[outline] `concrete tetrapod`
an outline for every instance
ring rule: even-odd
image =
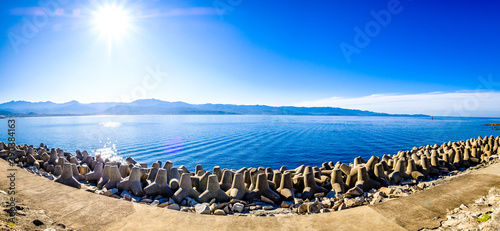
[[[81,180],[85,180],[85,176],[80,174],[77,168],[76,164],[71,163],[71,164],[73,175],[75,178],[76,179],[79,181]]]
[[[358,172],[359,168],[357,167],[360,165],[356,166],[351,169],[350,170],[348,175],[347,173],[346,180],[346,185],[350,188],[354,187],[357,180]]]
[[[179,185],[180,175],[178,169],[176,167],[172,167],[170,170],[171,175],[169,183],[170,188],[175,191],[178,189],[179,189]],[[167,175],[168,177],[168,174]],[[190,183],[191,185],[191,182]]]
[[[106,164],[104,168],[103,173],[97,184],[97,186],[99,189],[103,189],[102,188],[109,180],[110,171],[111,165],[107,164]]]
[[[462,164],[463,160],[463,158],[461,154],[461,151],[459,150],[452,149],[454,154],[452,160],[451,158],[451,163],[453,164],[456,169],[460,168]]]
[[[331,166],[328,164],[330,163],[324,162],[322,164],[321,170],[332,170]]]
[[[29,154],[27,156],[27,162],[30,166],[31,165],[35,164],[36,160],[36,159],[33,155]]]
[[[329,177],[325,175],[322,175],[320,169],[316,166],[312,168],[313,172],[313,175],[317,185],[322,186],[326,183],[326,179],[327,180],[329,181]]]
[[[256,188],[246,196],[246,200],[252,201],[256,199],[260,199],[262,195],[263,196],[271,200],[272,201],[276,204],[280,201],[280,196],[275,192],[270,189],[266,174],[264,173],[259,173],[257,176]]]
[[[76,150],[75,152],[76,154],[76,158],[80,160],[83,160],[84,159],[82,154],[80,150]]]
[[[81,188],[81,184],[73,177],[72,168],[70,163],[65,163],[63,166],[63,168],[61,176],[56,179],[55,182],[56,182],[67,185],[73,187],[77,188]]]
[[[159,169],[156,175],[156,177],[153,183],[144,188],[144,193],[148,196],[152,196],[153,198],[159,195],[163,197],[168,198],[172,197],[174,195],[174,191],[170,188],[168,183],[167,180],[167,171],[164,169]]]
[[[298,174],[303,173],[305,166],[306,165],[301,165],[295,169],[295,173]]]
[[[55,149],[53,148],[52,148],[50,153],[50,157],[49,158],[48,163],[54,165],[56,164],[57,160],[58,157]]]
[[[267,177],[269,181],[273,181],[272,180],[274,173],[272,169],[272,168],[269,167],[265,169],[266,177]]]
[[[92,181],[97,182],[101,177],[103,173],[104,162],[97,162],[95,166],[94,171],[85,175],[87,181]]]
[[[53,173],[53,175],[58,176],[62,175],[62,166],[60,165],[55,165]]]
[[[85,176],[88,172],[89,174],[89,169],[86,163],[85,163],[81,165],[80,164],[79,172],[82,176],[83,175],[84,178],[82,179],[86,180],[86,176]]]
[[[340,169],[344,174],[348,176],[350,175],[351,167],[343,163],[338,164],[340,165],[336,165],[336,168]]]
[[[196,189],[199,193],[203,193],[207,188],[208,181],[208,177],[213,173],[207,172],[205,172],[199,179],[198,183],[196,187]]]
[[[347,186],[344,182],[342,178],[342,173],[340,169],[333,169],[331,175],[331,184],[332,190],[333,190],[337,193],[345,193],[347,190]]]
[[[355,158],[354,161],[354,166],[357,166],[361,164],[366,164],[367,162],[360,156],[359,156]]]
[[[219,185],[222,190],[225,191],[229,190],[231,188],[233,179],[233,174],[232,172],[228,170],[224,170],[223,172],[222,179],[221,178],[217,178],[222,180],[220,180],[220,185]]]
[[[365,166],[368,173],[371,178],[374,178],[374,174],[375,164],[376,164],[381,161],[380,160],[379,157],[373,156],[371,156],[371,157],[368,161]]]
[[[86,161],[85,162],[88,166],[91,171],[94,171],[96,162],[91,156],[88,156]],[[104,165],[103,166],[104,168]]]
[[[167,171],[167,182],[170,182],[171,178],[171,169],[173,166],[173,162],[169,160],[167,160],[164,165],[163,168],[164,169]]]
[[[86,160],[89,156],[88,152],[85,150],[82,152],[82,160]]]
[[[478,164],[480,161],[478,157],[477,159],[474,155],[473,157],[469,148],[466,148],[464,151],[464,160],[466,160],[470,162],[472,164]]]
[[[243,173],[243,177],[245,182],[245,187],[249,189],[251,186],[251,181],[252,183],[250,172],[249,170],[245,170]]]
[[[251,181],[251,183],[249,187],[249,190],[252,191],[256,188],[257,182],[257,177],[258,173],[259,173],[257,169],[253,168],[251,169],[250,169],[249,173]]]
[[[326,189],[317,185],[316,182],[315,178],[313,174],[311,166],[307,166],[304,171],[304,189],[302,194],[302,198],[305,199],[310,199],[310,200],[314,198],[316,193],[326,193],[330,192]]]
[[[148,176],[148,180],[153,181],[156,179],[156,176],[158,172],[159,168],[159,164],[160,163],[156,162],[154,163],[153,164],[151,168],[150,168]]]
[[[247,167],[242,167],[242,168],[236,171],[235,173],[242,173],[242,174],[249,169],[245,168]]]
[[[62,167],[64,163],[68,163],[68,162],[65,158],[61,157],[58,157],[57,160],[56,164],[61,166]]]
[[[69,162],[74,164],[78,164],[78,161],[76,157],[75,156],[71,156],[69,160]]]
[[[126,164],[122,164],[119,166],[119,170],[121,177],[127,177],[129,174],[129,170],[127,165]]]
[[[200,193],[194,189],[193,190],[191,179],[191,177],[189,173],[183,173],[181,178],[180,183],[179,189],[175,192],[172,198],[177,204],[180,204],[185,197],[196,198],[200,195]]]
[[[411,156],[411,159],[413,159],[415,164],[418,165],[420,165],[421,161],[420,160],[420,156],[416,154],[417,153],[413,153]],[[422,155],[421,156],[426,156],[424,155],[420,154]]]
[[[305,187],[304,182],[304,177],[303,173],[301,174],[295,174],[292,178],[292,180],[293,186],[296,192],[301,192],[303,191]]]
[[[410,159],[408,164],[406,174],[408,175],[412,178],[416,180],[423,180],[425,176],[420,172],[417,169],[416,165],[414,161],[414,159]]]
[[[202,166],[203,165],[199,164],[195,166],[195,174],[198,176],[200,176],[204,174],[205,172],[205,171]]]
[[[428,175],[432,175],[440,173],[439,172],[439,170],[435,168],[431,167],[429,158],[425,155],[424,154],[420,160],[421,172],[424,176],[424,178],[427,178]]]
[[[137,166],[140,168],[140,181],[142,182],[144,187],[147,186],[143,184],[148,184],[147,183],[147,180],[149,176],[147,173],[147,171],[148,169],[141,166]]]
[[[133,167],[129,176],[118,183],[117,182],[117,187],[120,191],[127,190],[131,192],[134,196],[141,196],[142,198],[143,194],[142,185],[140,179],[140,171],[141,171],[139,167],[135,166],[136,167]]]
[[[276,189],[280,187],[282,178],[282,173],[280,171],[276,170],[275,169],[273,179],[272,181],[274,184],[276,188]]]
[[[393,172],[389,175],[389,179],[391,184],[399,184],[403,179],[407,179],[411,177],[405,173],[405,160],[402,158],[398,160]]]
[[[245,186],[243,175],[242,173],[236,173],[233,180],[232,185],[230,189],[226,191],[226,193],[229,197],[231,199],[235,199],[242,200],[250,191]]]
[[[382,186],[381,185],[378,181],[376,181],[370,178],[365,167],[363,166],[359,166],[358,169],[358,179],[355,185],[360,188],[365,192],[367,192],[371,189],[373,188],[378,189]]]
[[[452,171],[456,170],[455,165],[451,164],[452,161],[455,154],[453,151],[449,151],[451,152],[445,153],[443,154],[442,158],[444,162],[443,161],[443,165],[447,168],[445,169]]]
[[[196,190],[198,191],[199,186],[199,182],[202,176],[196,176],[198,175],[189,174],[191,175],[191,179],[192,187]],[[205,173],[206,175],[206,172]]]
[[[431,166],[436,168],[440,171],[442,166],[439,161],[439,157],[436,150],[432,150],[431,153],[431,159],[430,157],[431,162]]]
[[[117,188],[117,185],[122,179],[118,166],[113,165],[113,166],[110,167],[109,174],[109,179],[105,185],[103,187],[107,189]]]
[[[40,160],[44,161],[44,163],[45,161],[47,164],[50,159],[49,153],[48,155],[46,152],[43,152],[40,156]]]
[[[179,174],[181,174],[181,172],[184,173],[189,173],[191,172],[187,169],[188,168],[183,165],[181,165],[178,169]],[[180,180],[180,175],[179,178]]]
[[[287,171],[283,174],[282,175],[279,188],[277,190],[282,199],[286,201],[293,201],[295,193],[295,191],[293,187],[292,177],[292,173]]]
[[[62,149],[58,148],[57,151],[58,158],[59,157],[64,157],[64,151]]]
[[[138,163],[136,160],[131,157],[127,157],[126,160],[127,164],[131,164],[134,165]]]
[[[460,151],[460,161],[459,163],[461,167],[465,167],[466,168],[470,167],[472,163],[471,163],[469,154],[468,153],[466,158],[465,149],[464,152]],[[466,150],[468,150],[467,148]]]
[[[217,202],[225,202],[229,201],[229,196],[220,188],[217,176],[213,174],[209,176],[208,181],[207,190],[204,191],[197,199],[197,201],[201,203],[208,202],[215,198]]]
[[[388,187],[390,184],[389,179],[384,170],[383,161],[382,163],[378,162],[380,163],[375,164],[374,174],[377,179],[377,181],[379,181],[382,187]]]
[[[222,171],[220,166],[214,166],[213,170],[213,174],[215,174],[216,175],[218,179],[222,179]]]

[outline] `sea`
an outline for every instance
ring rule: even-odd
[[[50,148],[59,148],[74,154],[76,150],[86,150],[93,155],[100,154],[106,158],[122,161],[129,156],[150,166],[153,162],[170,160],[177,166],[184,165],[191,170],[200,163],[207,171],[218,165],[222,168],[234,169],[263,166],[275,169],[285,165],[290,169],[302,165],[320,166],[323,162],[336,161],[348,163],[358,156],[367,159],[374,155],[394,154],[401,150],[408,150],[417,147],[486,136],[500,136],[500,131],[484,124],[500,123],[500,118],[413,117],[395,116],[305,116],[271,115],[130,115],[116,116],[103,116],[25,117],[15,119],[15,133],[16,143],[39,146],[42,142]],[[8,142],[7,119],[0,119],[0,141]]]

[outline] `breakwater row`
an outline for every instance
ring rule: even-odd
[[[243,214],[255,211],[274,211],[279,210],[280,214],[296,214],[325,212],[377,202],[389,197],[395,197],[407,190],[428,187],[423,182],[464,169],[487,163],[499,153],[500,137],[489,136],[455,142],[418,147],[392,155],[374,156],[366,160],[361,157],[354,158],[353,163],[325,162],[320,166],[300,166],[294,169],[289,169],[284,166],[277,170],[265,167],[234,169],[226,169],[216,166],[207,171],[199,164],[192,172],[183,166],[176,167],[171,161],[156,161],[149,168],[147,163],[138,163],[132,158],[127,158],[125,163],[111,161],[98,155],[93,157],[86,152],[77,150],[75,154],[41,144],[37,147],[26,145],[16,145],[10,152],[6,144],[0,143],[0,157],[6,158],[10,155],[17,166],[60,183],[77,188],[83,187],[104,195],[176,210],[218,215],[233,214]],[[402,186],[407,188],[393,187]]]

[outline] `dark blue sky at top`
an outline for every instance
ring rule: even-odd
[[[144,66],[160,64],[174,74],[165,86],[151,92],[149,96],[172,101],[254,104],[288,105],[305,100],[313,100],[331,97],[359,97],[374,94],[411,94],[441,91],[450,92],[482,89],[497,90],[500,86],[483,86],[477,76],[491,75],[494,81],[500,81],[500,1],[470,1],[404,0],[398,1],[402,11],[392,15],[389,23],[373,36],[367,46],[359,49],[360,53],[351,55],[349,63],[339,46],[343,42],[354,46],[355,26],[365,32],[365,26],[376,21],[370,12],[387,10],[389,1],[252,1],[248,0],[236,1],[162,1],[118,1],[132,11],[139,10],[146,14],[150,11],[163,12],[173,9],[210,8],[220,4],[241,3],[227,8],[223,15],[217,14],[138,18],[131,23],[141,32],[129,35],[130,45],[117,46],[106,67],[102,62],[93,63],[94,56],[105,57],[106,53],[89,55],[85,52],[101,45],[97,40],[89,42],[88,26],[76,30],[64,29],[66,25],[82,23],[90,18],[50,17],[49,25],[27,43],[22,45],[19,53],[14,52],[7,36],[9,32],[16,31],[25,15],[12,15],[12,8],[38,7],[38,1],[2,1],[0,13],[1,48],[0,53],[0,79],[12,81],[15,85],[0,100],[67,101],[74,99],[85,102],[110,100],[113,94],[120,94],[132,85],[140,81],[130,77],[117,78],[109,76],[133,73],[136,79],[145,73]],[[103,81],[110,93],[102,96],[96,93],[91,98],[86,94],[50,93],[44,96],[33,93],[19,93],[20,85],[36,78],[45,79],[34,81],[43,87],[62,85],[89,91],[97,86],[94,81]],[[70,1],[64,7],[68,13],[75,8],[91,8],[87,1]],[[49,30],[50,25],[63,22],[63,30],[55,32]],[[34,92],[38,88],[25,85],[26,92]],[[81,81],[84,74],[93,77],[88,81]],[[70,60],[72,65],[61,65]],[[106,91],[100,88],[97,92]]]
[[[474,89],[477,83],[475,79],[478,75],[492,73],[498,75],[500,56],[500,26],[499,3],[492,1],[487,2],[455,1],[401,1],[403,11],[399,14],[393,15],[389,25],[381,29],[380,34],[372,39],[368,46],[358,55],[353,53],[351,63],[347,63],[338,46],[342,41],[352,44],[355,33],[353,27],[359,26],[362,30],[366,24],[374,19],[369,13],[372,9],[377,12],[386,8],[387,1],[327,1],[318,1],[305,4],[300,1],[280,1],[280,3],[265,4],[254,2],[245,2],[245,8],[234,14],[231,23],[241,29],[248,38],[255,43],[288,57],[299,59],[319,65],[346,70],[361,74],[396,80],[406,80],[418,83],[429,83],[460,88]],[[415,89],[415,91],[424,91],[427,89]]]

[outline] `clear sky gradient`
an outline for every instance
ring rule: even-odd
[[[192,103],[262,104],[271,105],[333,106],[393,113],[421,113],[437,115],[470,116],[500,116],[500,15],[500,1],[438,1],[434,0],[366,1],[295,1],[217,0],[189,1],[172,0],[114,1],[48,0],[37,1],[17,0],[0,2],[0,75],[2,86],[0,103],[15,100],[65,102],[75,100],[85,103],[93,102],[128,101],[141,98],[155,98],[168,101],[181,101]],[[120,11],[118,19],[113,19],[115,13],[110,8]],[[104,15],[108,21],[99,19]]]

